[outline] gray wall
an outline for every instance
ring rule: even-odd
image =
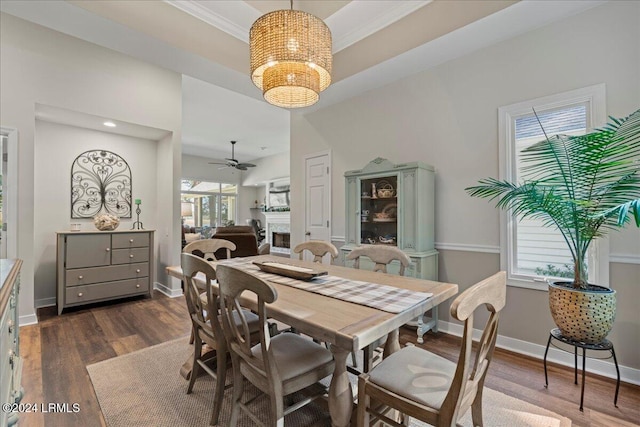
[[[333,161],[332,232],[334,241],[344,237],[344,171],[362,167],[379,155],[396,163],[417,160],[436,166],[436,247],[441,247],[440,280],[458,283],[461,289],[499,270],[499,212],[488,201],[469,197],[463,190],[481,178],[498,175],[498,107],[601,83],[606,85],[607,115],[622,117],[640,108],[640,2],[610,2],[567,19],[502,42],[341,103],[312,113],[296,112],[292,114],[291,164],[292,200],[292,246],[303,241],[304,171],[300,160],[306,154],[331,149]],[[611,336],[623,366],[640,369],[640,316],[632,304],[638,300],[640,275],[640,230],[628,227],[611,235],[611,257],[628,263],[610,263],[611,284],[618,292],[618,317]],[[510,287],[500,330],[500,335],[544,346],[552,324],[548,307],[547,292]],[[442,318],[448,321],[447,307]]]
[[[86,151],[98,149],[105,149],[120,155],[129,165],[132,177],[132,199],[142,199],[140,218],[146,229],[157,229],[158,225],[156,162],[148,160],[156,158],[157,142],[148,140],[36,120],[35,133],[35,195],[34,232],[36,268],[34,281],[35,287],[35,303],[36,307],[56,304],[56,231],[67,231],[71,222],[80,223],[83,230],[95,230],[92,218],[82,219],[71,219],[70,198],[70,179],[71,165],[78,155]],[[129,230],[136,219],[135,204],[132,209],[132,218],[128,219],[122,218],[118,230]]]
[[[18,130],[18,257],[24,260],[21,278],[20,315],[22,324],[36,321],[34,305],[34,274],[38,267],[38,250],[34,234],[36,210],[66,210],[69,201],[66,197],[55,203],[44,204],[35,199],[36,103],[169,131],[170,135],[158,143],[156,156],[148,159],[155,169],[164,171],[158,178],[158,187],[163,189],[153,196],[140,196],[155,198],[158,215],[155,221],[158,262],[158,271],[164,275],[164,266],[179,264],[180,240],[179,195],[181,123],[182,119],[181,75],[39,26],[3,13],[0,20],[0,124]],[[69,167],[60,167],[64,174],[70,173]],[[166,279],[159,274],[158,281]]]

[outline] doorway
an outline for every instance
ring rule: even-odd
[[[16,129],[0,127],[0,151],[1,155],[0,166],[0,258],[17,258],[17,150],[18,137]]]

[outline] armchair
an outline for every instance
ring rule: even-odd
[[[233,242],[236,246],[236,250],[231,253],[231,257],[242,257],[268,254],[270,250],[270,243],[265,243],[259,246],[258,245],[258,241],[255,233],[253,227],[249,226],[231,226],[227,227],[218,227],[213,237],[214,238],[224,239]],[[220,250],[215,253],[215,257],[218,259],[226,259],[226,254],[224,250]]]

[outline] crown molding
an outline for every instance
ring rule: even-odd
[[[333,15],[324,20],[331,30],[333,42],[333,54],[352,45],[374,33],[392,24],[431,2],[433,0],[387,0],[385,1],[352,1]],[[249,30],[254,21],[262,14],[244,1],[224,2],[193,0],[163,0],[168,4],[229,34],[244,42],[249,44]]]
[[[225,2],[206,2],[206,7],[201,1],[195,0],[164,0],[164,2],[229,34],[246,43],[249,43],[249,31],[251,24],[261,15],[258,11],[243,1]]]
[[[431,2],[433,0],[421,0],[419,1],[378,1],[372,2],[352,1],[337,13],[327,18],[324,22],[332,29],[333,39],[333,52],[336,53],[352,45],[403,18]]]

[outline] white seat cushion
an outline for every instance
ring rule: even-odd
[[[369,372],[371,382],[404,397],[435,409],[440,408],[450,387],[456,368],[456,364],[444,358],[414,346],[410,346],[401,349],[385,359]]]
[[[332,353],[322,346],[308,339],[293,333],[282,333],[271,338],[271,350],[279,373],[283,382],[328,363],[333,361]],[[252,354],[258,359],[262,359],[262,355],[260,344],[252,347]]]

